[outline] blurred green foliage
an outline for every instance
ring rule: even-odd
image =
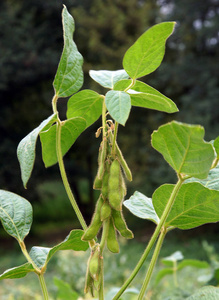
[[[125,156],[133,172],[134,180],[128,187],[129,197],[136,189],[149,196],[162,183],[175,181],[175,175],[157,153],[150,147],[150,134],[160,125],[175,118],[184,122],[202,124],[206,129],[206,140],[216,137],[219,120],[219,108],[218,104],[219,88],[217,75],[219,58],[218,18],[219,0],[159,0],[155,1],[151,0],[85,0],[67,0],[63,1],[73,15],[76,24],[75,41],[84,58],[85,82],[83,88],[90,88],[101,92],[101,88],[88,77],[88,70],[93,69],[105,69],[114,70],[122,68],[122,58],[127,48],[147,29],[156,23],[167,20],[177,22],[176,30],[169,40],[164,61],[156,72],[146,77],[145,81],[175,101],[181,112],[171,115],[160,112],[133,108],[125,129],[120,125],[118,141]],[[24,190],[21,183],[19,166],[16,157],[16,148],[19,141],[51,113],[51,101],[53,94],[52,83],[63,45],[61,21],[62,1],[45,0],[1,0],[0,5],[0,67],[1,71],[0,90],[1,107],[0,120],[0,188],[13,191],[36,203],[35,224],[50,217],[53,222],[69,219],[74,224],[74,215],[70,216],[67,200],[58,184],[54,190],[49,185],[48,180],[56,185],[59,174],[57,166],[45,170],[41,158],[40,147],[37,151],[37,159],[32,178],[27,190]],[[99,126],[99,121],[85,131],[67,155],[65,162],[71,185],[84,215],[89,221],[96,198],[92,188],[95,173],[99,140],[95,139],[95,132]],[[65,100],[59,102],[61,117],[66,112]]]

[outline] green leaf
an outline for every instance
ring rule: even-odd
[[[45,130],[49,128],[57,119],[57,114],[54,114],[45,120],[36,128],[31,132],[24,138],[21,141],[18,146],[17,150],[17,154],[20,165],[21,171],[21,175],[24,187],[26,188],[27,183],[31,175],[33,168],[35,160],[35,153],[36,143],[38,136],[42,130]]]
[[[83,118],[79,117],[74,117],[76,118],[69,119],[63,122],[62,121],[61,136],[61,143],[62,155],[64,156],[74,143],[80,134],[85,130],[86,126],[86,122]],[[56,130],[57,126],[53,125],[49,130],[41,132],[40,137],[41,142],[42,146],[42,155],[44,163],[46,167],[49,167],[57,163],[56,144]]]
[[[25,199],[11,192],[0,190],[0,219],[4,228],[7,233],[15,238],[21,243],[29,232],[32,224],[32,207],[30,203]]]
[[[65,6],[64,7],[62,13],[63,32],[64,40],[64,47],[55,78],[53,83],[56,95],[59,97],[67,97],[78,91],[81,87],[83,83],[83,74],[82,70],[83,58],[79,52],[76,45],[73,40],[73,35],[75,28],[74,21],[72,17],[68,12]]]
[[[107,88],[113,89],[114,86],[117,81],[124,79],[128,79],[129,77],[129,76],[124,69],[115,71],[101,70],[97,71],[91,70],[90,69],[89,74],[92,79],[104,87]]]
[[[92,124],[99,118],[102,113],[102,102],[103,98],[97,93],[93,91],[89,90],[82,90],[76,94],[71,97],[68,101],[67,116],[68,119],[75,117],[83,117],[86,121],[87,126],[85,127],[89,127]]]
[[[81,238],[84,232],[81,230],[72,230],[69,235],[68,235],[64,241],[57,245],[52,248],[42,247],[32,247],[32,248],[30,252],[30,256],[33,260],[37,267],[41,269],[43,267],[48,264],[49,261],[56,252],[62,250],[87,251],[85,250],[87,250],[89,246],[87,242],[82,241]]]
[[[166,227],[172,226],[181,229],[190,229],[208,223],[214,223],[219,221],[219,193],[218,191],[207,189],[199,183],[195,182],[191,183],[183,184],[178,193],[174,203],[165,224]],[[156,212],[160,218],[173,190],[174,185],[170,184],[166,184],[159,187],[154,193],[152,197],[154,207]]]
[[[189,125],[174,121],[161,126],[158,130],[153,132],[152,137],[152,146],[158,151],[162,154],[165,159],[178,174],[184,174],[198,178],[203,179],[207,177],[213,161],[214,157],[214,151],[211,143],[208,143],[203,140],[204,134],[204,128],[198,125]]]
[[[67,300],[72,299],[70,300],[75,300],[79,299],[79,294],[72,290],[72,289],[70,285],[62,280],[56,277],[54,278],[54,282],[58,289],[57,300]]]
[[[173,274],[174,270],[173,272],[173,268],[167,268],[160,270],[157,274],[157,275],[155,279],[155,285],[157,285],[166,275],[170,275]]]
[[[199,269],[209,268],[210,266],[206,261],[202,261],[193,259],[186,259],[184,260],[178,264],[177,269],[178,270],[180,270],[184,268],[189,266],[190,267],[201,268]]]
[[[189,297],[185,299],[187,300],[215,300],[219,299],[219,288],[217,287],[210,286],[206,286],[198,290],[192,295]]]
[[[130,95],[131,99],[131,102],[132,106],[142,107],[155,110],[162,111],[169,113],[173,113],[178,111],[178,109],[174,102],[170,99],[165,96],[155,89],[148,85],[140,81],[136,81],[134,85],[126,92]],[[115,90],[124,90],[131,84],[131,80],[120,80],[114,87]]]
[[[111,91],[107,92],[105,99],[106,106],[110,114],[114,120],[120,124],[125,125],[126,122],[129,116],[129,115],[131,108],[131,100],[130,96],[126,93],[121,91]]]
[[[185,183],[192,182],[198,182],[202,184],[204,186],[210,189],[216,190],[219,191],[219,164],[218,166],[210,170],[207,178],[202,180],[201,179],[193,178],[193,177],[189,179],[186,180]]]
[[[129,48],[125,54],[123,61],[123,66],[125,70],[131,78],[136,79],[151,73],[158,68],[162,61],[164,56],[165,50],[165,44],[167,39],[172,33],[174,29],[175,22],[165,22],[156,25],[152,27],[139,37],[137,41]]]
[[[0,276],[0,280],[7,279],[13,279],[25,277],[28,273],[32,272],[36,271],[35,270],[32,265],[33,264],[27,263],[26,263],[22,265],[17,267],[12,268],[7,270],[3,273]]]
[[[219,137],[217,137],[214,141],[214,146],[218,159],[219,157]]]
[[[130,197],[130,199],[123,202],[124,206],[129,209],[131,213],[140,218],[149,220],[157,224],[159,223],[159,219],[155,211],[153,206],[152,199],[147,197],[143,194],[137,191]]]

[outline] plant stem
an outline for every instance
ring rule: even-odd
[[[132,80],[130,84],[124,91],[125,92],[127,92],[130,88],[131,90],[131,87],[135,85],[136,81],[136,79],[132,79]]]
[[[102,112],[102,132],[103,140],[106,136],[106,108],[105,101],[105,97],[103,96]]]
[[[98,299],[100,300],[104,300],[104,265],[103,258],[101,258],[101,267],[100,278],[101,276],[100,281],[100,288],[98,294],[99,294],[98,297],[99,295]]]
[[[49,297],[45,281],[43,274],[39,274],[38,276],[40,283],[42,291],[44,298],[44,300],[49,300]]]
[[[173,190],[165,208],[161,217],[160,221],[157,225],[155,230],[143,254],[140,259],[135,268],[128,279],[126,281],[118,292],[114,297],[113,300],[117,300],[123,293],[135,277],[139,271],[147,257],[151,249],[156,241],[161,229],[163,226],[168,216],[173,204],[179,190],[184,180],[180,177],[179,178]]]
[[[30,256],[26,249],[26,246],[24,242],[23,241],[19,241],[19,244],[23,254],[29,263],[31,263],[33,267],[34,268],[36,273],[39,275],[41,272],[41,271],[36,265]]]
[[[138,300],[142,300],[143,298],[148,285],[151,278],[151,276],[159,255],[161,247],[162,247],[163,241],[166,235],[166,230],[164,227],[163,230],[162,230],[158,240],[152,257],[151,262],[149,266],[147,271],[146,276],[139,294]]]
[[[115,156],[116,148],[116,142],[118,130],[118,124],[119,126],[118,122],[115,122],[114,132],[113,136],[112,149],[112,155]]]
[[[58,113],[57,108],[57,104],[58,96],[55,94],[52,100],[52,105],[53,113]]]
[[[64,164],[63,159],[61,148],[61,126],[62,128],[61,121],[59,121],[57,122],[56,139],[56,149],[59,167],[62,179],[65,189],[70,201],[73,208],[82,227],[85,231],[87,228],[87,226],[85,221],[78,206],[70,187],[66,173]]]

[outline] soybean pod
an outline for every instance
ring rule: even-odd
[[[109,220],[109,226],[107,240],[107,247],[109,250],[110,251],[114,253],[119,253],[119,245],[117,239],[117,234],[113,223],[113,219],[111,217]]]
[[[125,174],[127,179],[130,181],[132,181],[132,175],[131,171],[128,166],[119,147],[117,143],[115,144],[116,148],[116,154],[121,165]]]
[[[101,266],[100,257],[100,251],[99,247],[95,247],[97,248],[91,253],[91,256],[89,260],[89,270],[91,277],[95,280],[93,281],[98,281],[99,277],[100,270]]]
[[[100,196],[96,204],[96,206],[94,214],[90,225],[85,232],[82,237],[82,240],[87,241],[89,241],[96,237],[97,234],[102,224],[102,222],[100,216],[100,211],[104,201],[101,195]]]
[[[122,200],[123,200],[123,196],[121,192],[121,180],[120,175],[121,177],[121,171],[120,164],[116,158],[112,163],[110,167],[109,181],[108,184],[108,197],[110,206],[116,210],[121,210]]]
[[[118,231],[119,231],[122,236],[128,239],[132,239],[134,236],[131,230],[129,230],[126,224],[125,220],[123,216],[122,211],[120,211],[112,210],[112,216],[114,223],[115,226]]]
[[[101,221],[103,221],[108,218],[111,214],[111,210],[112,210],[107,200],[106,200],[102,206],[101,209]]]
[[[98,168],[97,175],[98,179],[102,179],[104,174],[105,168],[105,162],[107,154],[107,141],[105,137],[101,143],[99,151],[98,160]]]

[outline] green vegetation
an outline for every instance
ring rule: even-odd
[[[0,217],[4,230],[16,240],[26,260],[25,263],[7,270],[0,275],[0,280],[21,278],[33,272],[38,276],[44,300],[50,298],[44,276],[48,265],[54,255],[63,250],[85,251],[90,247],[90,253],[87,264],[84,289],[85,297],[96,297],[100,300],[107,298],[117,300],[127,294],[137,294],[138,300],[144,299],[149,290],[149,285],[165,238],[168,232],[178,229],[191,229],[207,223],[215,223],[219,221],[219,192],[217,183],[219,155],[219,136],[209,143],[204,140],[204,128],[200,125],[192,125],[175,121],[171,121],[152,132],[151,139],[151,146],[160,153],[176,174],[176,184],[164,184],[157,188],[150,199],[137,191],[129,200],[124,201],[127,191],[125,179],[132,181],[132,173],[117,143],[119,127],[125,126],[133,106],[169,113],[174,113],[178,111],[176,104],[169,98],[139,79],[153,72],[159,67],[164,57],[166,42],[173,32],[176,22],[164,22],[154,25],[141,35],[125,53],[122,63],[124,69],[113,71],[102,70],[89,72],[91,78],[108,90],[104,95],[87,89],[79,91],[83,84],[83,58],[72,38],[75,28],[74,20],[64,5],[62,16],[64,45],[62,54],[53,84],[54,94],[52,101],[52,114],[20,141],[16,150],[20,166],[23,185],[26,189],[36,161],[36,143],[39,137],[42,147],[42,157],[45,167],[51,167],[57,163],[66,193],[82,229],[72,229],[64,240],[52,247],[33,246],[29,252],[24,241],[30,231],[33,217],[32,205],[26,199],[11,192],[0,190]],[[101,137],[98,159],[98,169],[93,187],[100,192],[91,222],[88,226],[69,183],[63,158],[81,134],[91,125],[96,122],[101,116],[102,124],[97,131],[96,138]],[[121,287],[106,294],[105,285],[107,270],[105,263],[106,248],[113,253],[120,253],[119,233],[127,239],[133,238],[133,233],[128,229],[123,213],[123,204],[137,217],[152,221],[156,226],[154,231],[140,258],[136,263],[131,273],[126,275]],[[174,274],[175,286],[179,285],[175,276],[180,269],[188,266],[206,268],[209,264],[195,260],[185,260],[177,265],[176,254],[163,260],[170,268],[158,273],[155,283],[158,284],[161,278],[169,272]],[[178,296],[190,299],[198,299],[201,292],[205,297],[217,297],[218,288],[208,285],[203,290],[179,292]],[[79,294],[62,280],[57,278],[53,281],[58,288],[58,298],[69,297],[76,300]],[[129,287],[151,254],[151,258],[143,280],[136,290]],[[58,105],[65,97],[71,97],[68,101],[66,119],[61,118]],[[215,266],[212,278],[218,279],[218,268]],[[101,236],[97,235],[101,228]]]

